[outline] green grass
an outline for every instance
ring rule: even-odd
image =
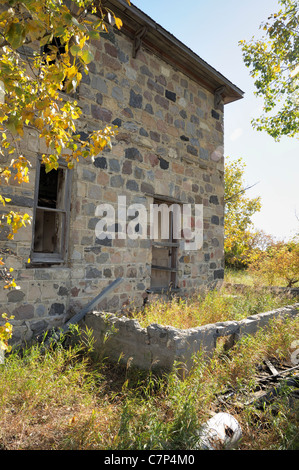
[[[246,286],[260,286],[262,281],[266,287],[267,282],[264,278],[263,282],[261,278],[255,272],[247,269],[237,269],[225,267],[225,282],[233,284],[242,284]],[[277,276],[274,277],[272,286],[286,286],[287,284],[286,280]]]
[[[4,365],[0,367],[0,448],[17,449],[81,449],[83,444],[88,446],[90,434],[95,432],[94,422],[96,414],[101,412],[101,419],[96,419],[100,431],[102,425],[107,434],[106,424],[114,413],[113,404],[105,400],[103,390],[105,383],[102,373],[104,369],[102,365],[93,362],[90,355],[91,347],[86,345],[86,341],[81,339],[76,345],[65,347],[61,341],[54,347],[46,348],[38,344],[21,351],[15,351],[7,356]],[[101,395],[100,408],[97,410],[97,398]]]
[[[254,287],[250,287],[243,292],[237,293],[228,289],[222,289],[220,292],[215,290],[209,292],[205,295],[199,295],[186,299],[175,298],[164,301],[158,300],[146,306],[143,311],[136,311],[132,313],[133,317],[138,320],[142,327],[146,327],[151,324],[170,325],[177,328],[184,329],[198,327],[207,324],[226,321],[238,321],[249,316],[285,306],[294,303],[294,299],[287,295],[279,295],[260,289]]]
[[[270,407],[261,412],[252,406],[242,408],[239,401],[235,406],[219,402],[216,397],[227,389],[234,389],[238,398],[247,396],[255,385],[256,366],[267,356],[280,361],[288,357],[287,349],[294,335],[298,334],[298,321],[295,333],[293,323],[283,326],[281,322],[273,322],[268,332],[261,332],[254,338],[244,338],[236,345],[232,354],[224,356],[223,351],[218,350],[210,362],[204,362],[199,355],[192,371],[184,381],[179,380],[175,373],[169,375],[167,379],[147,388],[145,393],[136,395],[135,390],[126,398],[126,406],[123,412],[124,426],[120,429],[117,442],[119,448],[141,449],[145,448],[162,450],[167,449],[188,449],[196,445],[196,434],[200,427],[210,416],[210,412],[227,411],[234,415],[241,425],[244,437],[240,449],[268,449],[293,446],[298,436],[298,428],[299,418],[298,409],[293,410],[284,398],[276,402],[275,411]],[[261,420],[259,429],[255,429],[257,419]]]
[[[216,412],[226,411],[232,414],[240,423],[244,435],[238,448],[245,450],[299,449],[299,412],[298,401],[290,403],[287,391],[272,404],[261,409],[253,405],[245,405],[257,384],[257,376],[266,357],[276,365],[290,361],[293,345],[299,338],[299,319],[277,320],[272,321],[267,329],[261,330],[254,336],[243,337],[227,352],[220,341],[211,360],[205,360],[199,355],[194,358],[194,367],[183,381],[175,368],[171,373],[159,376],[99,360],[94,356],[92,332],[83,335],[77,330],[71,342],[63,338],[53,347],[47,348],[40,344],[7,354],[4,365],[0,365],[0,449],[15,450],[144,450],[175,450],[194,449],[197,444],[198,429]],[[214,291],[205,296],[196,296],[188,300],[174,299],[170,302],[158,302],[146,308],[144,312],[134,312],[143,326],[152,323],[169,324],[183,329],[219,321],[233,320],[295,302],[287,296],[276,296],[252,287],[237,294],[232,290]],[[227,390],[235,391],[232,400],[227,401],[219,400],[219,395]]]
[[[193,369],[184,380],[179,379],[176,371],[158,378],[152,374],[97,361],[93,355],[91,334],[87,342],[80,336],[72,347],[60,342],[55,348],[45,350],[42,345],[37,345],[20,352],[16,351],[8,355],[4,365],[0,366],[0,448],[4,449],[103,450],[174,450],[193,449],[197,441],[197,432],[213,412],[226,411],[234,415],[241,425],[244,434],[239,449],[260,450],[298,448],[298,429],[299,419],[298,408],[291,406],[284,396],[275,402],[275,407],[268,406],[262,411],[253,406],[244,406],[239,404],[247,400],[256,383],[257,368],[266,356],[276,363],[289,360],[293,341],[299,338],[299,320],[280,321],[275,319],[267,330],[262,330],[254,337],[244,337],[228,352],[223,351],[219,344],[211,361],[203,361],[200,355],[196,357]],[[236,394],[233,401],[225,403],[218,400],[218,394],[232,388]]]

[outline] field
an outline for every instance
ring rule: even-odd
[[[203,361],[200,356],[196,357],[194,368],[184,381],[179,378],[175,370],[170,374],[158,377],[132,368],[97,360],[93,353],[93,342],[91,332],[84,338],[80,336],[72,345],[63,338],[55,347],[47,348],[42,344],[8,354],[4,365],[0,366],[0,448],[4,450],[93,450],[175,450],[194,449],[198,444],[198,430],[216,412],[227,411],[237,419],[242,429],[243,437],[239,444],[240,450],[276,450],[299,449],[299,412],[298,399],[290,398],[290,390],[286,386],[274,402],[262,407],[246,403],[258,386],[258,378],[265,367],[265,359],[269,359],[276,366],[289,364],[295,341],[299,340],[299,321],[290,319],[283,323],[279,320],[273,321],[267,331],[260,330],[256,337],[241,338],[230,351],[225,351],[220,343],[211,361]],[[219,293],[213,293],[204,300],[198,297],[187,303],[157,304],[148,315],[139,316],[145,323],[153,320],[154,310],[167,322],[171,321],[182,327],[208,322],[234,318],[291,303],[289,297],[267,295],[251,290],[249,294],[233,294],[226,290]],[[225,400],[220,397],[228,390],[233,391],[232,400]]]

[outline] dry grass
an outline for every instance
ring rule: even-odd
[[[104,432],[107,437],[107,422],[110,426],[117,417],[117,409],[112,401],[106,399],[104,390],[107,385],[100,370],[104,370],[103,365],[99,368],[97,364],[92,363],[89,352],[83,342],[75,346],[65,348],[60,344],[56,347],[45,351],[39,344],[20,353],[15,352],[7,357],[5,365],[0,368],[0,410],[1,418],[0,435],[1,449],[78,449],[85,448],[86,443],[92,443],[92,434]]]
[[[199,295],[186,299],[182,299],[174,297],[170,300],[157,300],[145,306],[144,310],[131,312],[132,316],[137,319],[142,327],[146,327],[151,324],[169,325],[181,329],[185,329],[197,327],[207,324],[228,321],[238,321],[251,315],[282,307],[296,302],[293,298],[286,294],[278,295],[265,290],[254,287],[248,286],[245,291],[237,293],[233,290],[224,288],[220,291],[211,291],[204,295]]]
[[[62,341],[53,348],[47,350],[37,345],[19,353],[14,352],[7,356],[5,365],[0,366],[0,448],[11,450],[23,449],[82,450],[92,449],[103,450],[181,450],[194,448],[198,429],[210,416],[212,412],[227,411],[234,415],[241,425],[243,433],[240,450],[299,449],[298,427],[299,423],[298,400],[292,405],[285,395],[275,401],[274,405],[259,409],[254,405],[244,406],[257,384],[257,374],[264,359],[269,357],[276,365],[289,362],[293,342],[299,339],[299,320],[280,321],[275,319],[267,330],[260,330],[255,337],[243,337],[230,351],[224,351],[220,343],[211,361],[203,361],[200,355],[195,360],[194,368],[184,380],[180,380],[175,371],[162,377],[98,361],[93,355],[92,334],[80,338],[71,346]],[[214,294],[211,311],[216,307],[223,312],[235,302]],[[198,313],[199,302],[183,306],[191,325]],[[223,402],[217,397],[228,389],[235,391],[232,400]],[[182,315],[182,305],[176,303],[176,317]],[[206,313],[206,321],[214,320],[214,314]],[[160,311],[165,314],[165,305]],[[209,304],[205,303],[207,313]]]
[[[267,284],[267,279],[262,277],[252,270],[251,271],[247,269],[243,269],[225,268],[225,282],[235,284],[242,284],[246,286],[258,287],[262,284],[266,286]],[[286,282],[285,279],[280,277],[276,275],[273,275],[272,286],[286,286]]]

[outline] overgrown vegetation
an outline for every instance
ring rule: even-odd
[[[254,284],[241,292],[235,292],[235,290],[224,289],[220,292],[216,290],[210,291],[204,295],[197,295],[187,299],[175,298],[168,300],[158,300],[146,305],[143,311],[137,311],[132,314],[139,322],[142,328],[154,323],[162,325],[169,325],[179,328],[184,329],[196,327],[211,323],[227,321],[238,321],[251,315],[278,308],[290,304],[295,301],[287,294],[283,294],[279,295],[265,289],[256,287]]]
[[[244,161],[240,158],[236,160],[231,160],[228,156],[225,160],[225,196],[224,200],[225,204],[225,223],[224,228],[225,232],[224,243],[225,260],[226,264],[236,267],[242,267],[246,265],[248,252],[251,250],[254,236],[253,229],[252,216],[261,209],[261,201],[260,197],[251,198],[247,196],[246,192],[248,188],[245,183],[244,176],[246,165]]]
[[[92,332],[82,336],[76,330],[76,342],[69,342],[63,338],[54,346],[45,348],[44,344],[36,345],[21,351],[14,351],[6,356],[5,364],[0,367],[0,448],[5,449],[45,449],[154,450],[175,450],[194,449],[197,444],[199,429],[214,412],[226,411],[234,415],[242,427],[243,436],[239,449],[298,449],[298,432],[299,416],[298,399],[290,403],[286,393],[276,399],[275,404],[260,409],[253,405],[244,405],[257,385],[257,376],[264,359],[268,358],[276,364],[289,363],[293,346],[299,335],[299,321],[290,319],[285,322],[274,320],[266,331],[261,329],[255,337],[244,337],[228,352],[219,344],[212,359],[205,362],[199,354],[195,359],[194,367],[188,376],[181,380],[175,370],[168,375],[157,377],[150,373],[137,371],[129,366],[110,365],[105,361],[98,361],[93,352]],[[234,390],[233,400],[225,402],[218,397],[227,390]],[[209,299],[222,308],[223,297]]]
[[[224,247],[226,268],[244,271],[247,267],[259,285],[279,285],[289,287],[297,286],[299,279],[299,234],[288,240],[279,240],[261,230],[256,230],[251,219],[253,215],[261,209],[261,201],[259,197],[251,198],[246,195],[247,189],[244,179],[245,164],[241,158],[234,160],[227,158],[225,162],[225,230]]]
[[[264,32],[258,39],[256,35],[249,41],[240,40],[245,65],[250,69],[250,75],[254,80],[255,94],[264,100],[261,114],[259,118],[252,120],[253,127],[260,131],[265,131],[278,142],[283,136],[298,137],[299,128],[298,111],[298,92],[299,86],[298,77],[299,69],[298,65],[299,5],[298,0],[278,0],[278,9],[261,23],[260,30]]]
[[[251,255],[249,265],[250,270],[253,271],[258,278],[268,285],[273,285],[277,277],[282,279],[283,284],[290,288],[297,285],[299,281],[299,235],[289,242],[273,242],[268,246],[266,250],[260,250],[256,249]]]

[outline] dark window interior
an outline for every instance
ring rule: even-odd
[[[67,216],[68,205],[67,190],[67,169],[60,167],[56,170],[54,169],[46,173],[44,165],[40,165],[36,202],[34,223],[33,256],[33,260],[40,262],[44,260],[50,254],[52,258],[63,259],[65,250],[66,240]]]
[[[44,166],[41,166],[40,173],[39,187],[38,198],[38,206],[42,207],[53,208],[57,208],[58,196],[58,189],[61,184],[59,186],[59,182],[63,179],[63,169],[53,170],[47,173]]]
[[[45,54],[51,54],[54,50],[54,48],[57,48],[56,57],[56,59],[60,59],[61,54],[64,54],[65,52],[65,47],[61,42],[60,38],[58,37],[54,37],[51,42],[42,47],[42,53]],[[48,63],[53,64],[55,63],[55,60],[53,60]]]

